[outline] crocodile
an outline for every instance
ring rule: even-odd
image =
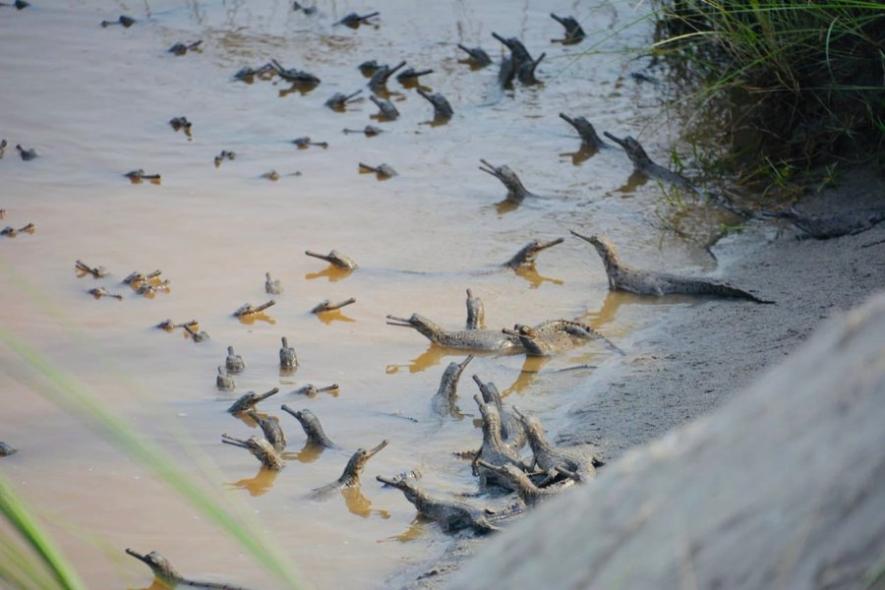
[[[410,66],[397,75],[396,78],[403,86],[410,87],[418,85],[421,76],[429,75],[435,71],[432,69],[416,70]]]
[[[7,139],[3,138],[5,139],[0,140],[0,159],[2,159],[5,154],[5,150],[8,145]],[[1,219],[3,217],[1,216],[0,216]]]
[[[235,353],[233,346],[228,346],[226,359],[225,361],[225,365],[228,372],[235,374],[241,373],[246,368],[246,364],[242,356]]]
[[[272,299],[255,307],[250,303],[246,303],[242,305],[231,314],[235,317],[242,318],[260,313],[276,304],[275,300]]]
[[[374,116],[380,121],[391,121],[396,120],[399,116],[399,112],[393,104],[393,103],[385,99],[380,99],[375,96],[370,96],[370,100],[379,108],[379,112]]]
[[[512,331],[508,330],[504,332],[518,336],[527,356],[549,356],[592,340],[600,340],[610,349],[622,355],[625,353],[607,338],[602,335],[589,325],[571,320],[549,320],[532,327],[520,324],[515,325]]]
[[[139,184],[146,180],[154,184],[159,184],[161,180],[161,174],[157,173],[149,174],[142,169],[135,169],[124,174],[123,176],[129,179],[132,184]]]
[[[84,276],[88,274],[97,279],[105,277],[108,273],[104,266],[93,267],[86,264],[79,259],[75,261],[75,266],[76,270],[83,274],[79,276]]]
[[[363,75],[370,78],[376,72],[383,67],[387,67],[380,64],[377,60],[373,59],[362,62],[358,67],[358,68]]]
[[[0,441],[0,457],[4,457],[9,456],[16,453],[18,450],[7,443]]]
[[[187,118],[183,116],[178,116],[180,117],[175,117],[170,120],[169,123],[173,130],[177,132],[178,131],[183,130],[185,134],[190,138],[192,134],[192,123]]]
[[[634,171],[644,176],[666,182],[693,193],[699,192],[687,178],[652,161],[638,141],[631,136],[627,136],[622,139],[604,131],[605,136],[616,143],[624,149],[634,166]]]
[[[258,413],[254,408],[243,413],[256,422],[261,429],[265,438],[278,453],[281,453],[285,448],[287,444],[286,436],[280,425],[279,419],[275,416]]]
[[[36,231],[36,227],[33,223],[29,223],[19,228],[15,228],[11,226],[7,226],[0,230],[0,235],[7,237],[16,237],[20,233],[27,233],[32,234]]]
[[[503,442],[515,449],[520,449],[526,444],[526,436],[525,429],[521,421],[511,412],[504,408],[501,394],[493,382],[482,382],[478,375],[471,376],[479,389],[484,402],[492,405],[497,409],[500,419],[501,426],[500,431],[501,438]]]
[[[610,146],[602,140],[597,133],[593,125],[583,116],[572,118],[563,113],[559,113],[559,117],[568,123],[577,131],[582,141],[582,147],[586,148],[594,152]]]
[[[445,532],[455,532],[465,529],[470,529],[478,534],[486,534],[500,530],[489,522],[485,511],[473,507],[466,503],[450,500],[444,500],[430,496],[411,478],[376,476],[376,480],[387,486],[396,488],[403,492],[405,498],[415,506],[421,516],[438,523]]]
[[[513,411],[525,427],[528,440],[534,456],[534,463],[538,468],[547,473],[549,478],[554,478],[564,472],[582,481],[596,476],[596,468],[605,465],[591,452],[580,452],[574,449],[563,449],[557,448],[550,444],[546,437],[541,423],[536,417],[527,415],[514,405]]]
[[[434,109],[434,121],[441,122],[449,119],[453,116],[454,112],[448,100],[441,93],[428,93],[420,88],[417,89],[417,93],[430,102]]]
[[[249,450],[255,458],[259,460],[264,468],[273,471],[280,471],[285,466],[282,458],[272,444],[268,440],[258,438],[253,436],[247,439],[239,439],[223,433],[221,442]]]
[[[224,366],[219,366],[216,378],[216,387],[222,391],[234,391],[236,388],[236,384],[234,378],[228,374]]]
[[[467,58],[465,61],[470,64],[473,68],[478,69],[491,65],[492,61],[487,52],[480,47],[470,48],[458,43],[457,47],[467,54]]]
[[[134,271],[125,277],[121,282],[124,284],[136,287],[141,283],[155,280],[159,280],[159,278],[162,274],[161,270],[158,269],[147,274],[136,271]]]
[[[379,66],[373,73],[368,83],[368,87],[375,93],[380,94],[386,94],[387,92],[386,85],[390,77],[400,69],[407,64],[404,60],[393,67],[386,65]]]
[[[124,28],[128,28],[137,22],[135,19],[126,15],[120,15],[116,21],[110,21],[104,20],[100,23],[103,28],[110,26],[119,25],[123,26]]]
[[[194,42],[189,43],[185,43],[179,42],[170,47],[167,51],[177,56],[185,55],[189,51],[196,51],[202,45],[202,39]]]
[[[358,133],[363,134],[367,137],[373,137],[382,133],[383,133],[383,130],[375,126],[371,125],[367,125],[362,129],[357,130],[345,128],[343,131],[345,134],[349,134]]]
[[[125,552],[148,566],[155,577],[160,583],[159,588],[172,588],[184,586],[207,590],[246,590],[245,588],[224,583],[197,581],[183,577],[172,565],[170,561],[155,550],[144,555],[126,547]]]
[[[100,299],[103,297],[108,297],[113,298],[118,300],[122,300],[123,296],[119,294],[112,293],[103,287],[92,288],[87,292],[96,299]]]
[[[363,91],[361,89],[350,94],[346,94],[338,92],[334,94],[325,102],[325,106],[337,112],[343,112],[346,110],[346,106],[351,102],[358,99],[357,98]]]
[[[565,28],[564,39],[554,39],[553,42],[559,42],[565,45],[579,43],[586,37],[586,33],[576,19],[570,16],[562,17],[558,16],[554,13],[550,13],[550,16]]]
[[[529,508],[535,507],[541,502],[556,495],[570,484],[572,480],[568,480],[563,483],[542,488],[537,486],[525,472],[511,464],[495,465],[479,459],[477,465],[488,471],[494,473],[503,480],[507,481],[510,487],[515,490],[522,502]]]
[[[484,315],[485,313],[483,301],[479,297],[475,297],[470,289],[466,290],[467,297],[466,302],[467,311],[466,330],[472,330],[481,329],[484,325]]]
[[[476,461],[482,460],[495,465],[511,464],[523,471],[528,471],[531,467],[521,459],[517,450],[513,447],[505,443],[501,436],[502,422],[497,409],[494,405],[485,403],[479,395],[475,394],[473,398],[477,404],[482,418],[483,441],[474,461],[474,466],[480,478],[480,488],[484,489],[494,485],[508,489],[512,489],[507,480],[476,466]]]
[[[533,59],[523,43],[518,38],[504,38],[493,32],[492,36],[507,47],[512,54],[503,60],[499,74],[499,82],[502,87],[510,87],[515,77],[524,84],[529,85],[539,83],[534,73],[537,67],[547,54],[542,53],[537,60]]]
[[[522,267],[530,267],[534,266],[537,257],[540,252],[564,242],[564,238],[558,238],[551,241],[545,242],[534,240],[522,248],[510,259],[503,265],[515,270]]]
[[[804,214],[794,207],[783,211],[762,213],[761,217],[783,219],[791,223],[808,237],[819,240],[824,240],[836,238],[847,235],[855,235],[868,230],[885,220],[885,207],[873,208],[868,208],[831,215],[821,216],[816,216]]]
[[[296,0],[293,0],[293,11],[295,12],[300,11],[309,16],[313,15],[317,13],[317,6],[305,6]]]
[[[196,326],[192,323],[188,323],[183,325],[185,332],[192,338],[194,342],[198,343],[206,340],[210,337],[207,332],[202,330],[198,330],[198,323]]]
[[[322,301],[311,309],[310,312],[314,314],[318,314],[341,309],[356,302],[356,299],[352,297],[336,303],[333,303],[327,299]]]
[[[354,12],[349,13],[340,20],[333,24],[338,25],[343,25],[353,29],[355,29],[364,24],[370,24],[370,19],[379,16],[380,12],[376,11],[364,15],[360,15]]]
[[[267,63],[254,69],[253,67],[246,66],[237,71],[234,75],[234,79],[250,84],[253,83],[255,77],[266,80],[273,78],[277,74],[273,64]]]
[[[427,318],[416,313],[407,318],[402,318],[390,315],[387,316],[387,324],[395,326],[413,328],[432,342],[442,347],[480,352],[519,352],[523,350],[517,338],[495,330],[481,329],[459,330],[446,330]]]
[[[280,179],[280,174],[275,170],[271,170],[262,174],[261,177],[268,180],[276,182]]]
[[[301,425],[307,437],[307,444],[324,448],[337,448],[337,446],[326,434],[318,418],[309,409],[305,409],[298,411],[291,409],[288,405],[282,404],[281,409],[296,418]]]
[[[448,365],[443,374],[437,391],[432,400],[431,404],[434,412],[442,416],[447,415],[457,417],[461,416],[461,412],[457,407],[457,390],[458,382],[463,371],[466,367],[473,359],[474,355],[469,355],[460,363],[452,362]]]
[[[362,470],[368,461],[388,445],[388,440],[384,439],[380,444],[373,448],[368,450],[360,448],[351,456],[342,474],[337,480],[319,488],[313,489],[311,495],[315,498],[323,498],[337,490],[348,487],[354,487],[360,485],[360,475]]]
[[[274,388],[262,394],[258,394],[253,391],[248,392],[239,398],[228,408],[227,412],[233,414],[240,414],[252,409],[260,402],[278,393],[280,388],[275,387]]]
[[[359,161],[358,166],[360,173],[374,173],[379,180],[385,180],[396,176],[399,174],[391,166],[385,163],[380,164],[377,166],[372,166]]]
[[[479,167],[480,170],[496,178],[507,188],[508,192],[505,201],[518,204],[528,197],[534,197],[538,196],[526,189],[520,179],[515,172],[506,165],[498,166],[494,166],[484,159],[480,159],[482,166]]]
[[[272,279],[270,272],[265,272],[265,293],[273,295],[278,295],[282,294],[283,288],[279,279]]]
[[[314,87],[321,82],[320,78],[306,71],[300,70],[296,68],[285,68],[276,59],[271,59],[270,63],[277,75],[283,79],[297,85],[308,87]]]
[[[31,5],[26,0],[15,0],[13,3],[0,2],[0,6],[8,6],[16,8],[17,10],[21,10]]]
[[[340,269],[352,271],[358,268],[356,261],[334,249],[325,255],[308,250],[305,251],[305,255],[323,260]]]
[[[312,146],[320,147],[324,149],[328,149],[328,142],[313,142],[309,136],[302,136],[291,141],[299,149],[306,149]]]
[[[592,244],[601,258],[605,267],[610,290],[619,290],[641,295],[663,296],[669,294],[682,294],[747,300],[762,304],[770,304],[775,302],[761,299],[750,293],[727,284],[699,278],[635,269],[621,263],[613,244],[604,237],[595,236],[587,236],[571,231],[573,235]]]
[[[281,346],[279,353],[280,368],[284,370],[291,371],[297,370],[299,363],[295,348],[288,346],[288,341],[286,337],[281,337]]]
[[[338,395],[340,388],[339,384],[334,383],[330,385],[321,387],[310,384],[305,385],[289,393],[289,395],[303,395],[310,398],[316,397],[320,392],[327,392],[334,397]]]
[[[228,160],[233,161],[236,157],[235,152],[227,150],[222,150],[219,154],[214,157],[214,164],[216,168],[220,167],[224,160]]]
[[[34,148],[23,148],[19,143],[15,146],[18,151],[22,160],[25,161],[29,161],[33,160],[39,156]]]

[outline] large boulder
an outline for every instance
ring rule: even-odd
[[[800,350],[713,414],[673,432],[658,441],[624,455],[594,481],[541,507],[484,546],[452,581],[450,588],[612,589],[857,588],[885,588],[885,295],[879,295],[863,306],[826,323]]]

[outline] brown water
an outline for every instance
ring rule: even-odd
[[[625,348],[633,331],[652,322],[662,307],[634,297],[608,294],[602,266],[587,245],[571,239],[540,256],[536,274],[495,269],[529,240],[566,236],[568,229],[608,234],[636,265],[697,269],[711,266],[705,252],[660,228],[661,192],[653,182],[633,187],[630,163],[618,149],[574,158],[580,142],[556,114],[585,115],[601,130],[638,135],[654,158],[667,161],[668,129],[651,85],[635,83],[628,74],[641,66],[626,49],[647,43],[651,27],[637,21],[648,8],[635,2],[439,2],[327,3],[314,18],[290,12],[290,2],[44,2],[20,12],[0,8],[0,137],[38,149],[39,159],[23,163],[11,148],[0,162],[0,204],[10,225],[37,224],[37,233],[0,241],[0,321],[10,331],[88,387],[110,409],[259,521],[316,588],[379,588],[402,567],[442,552],[449,539],[433,526],[414,524],[415,510],[396,492],[379,488],[373,477],[418,467],[433,491],[473,491],[468,465],[451,452],[477,447],[481,435],[470,420],[438,422],[430,416],[430,401],[446,363],[464,356],[432,347],[418,333],[385,325],[384,315],[422,313],[451,328],[464,325],[466,287],[484,299],[490,328],[581,316]],[[249,557],[142,467],[41,398],[17,354],[0,346],[0,389],[4,394],[0,437],[22,451],[2,461],[3,472],[38,511],[91,588],[147,587],[147,570],[122,553],[123,547],[164,552],[185,574],[267,588],[275,583]],[[609,353],[591,345],[549,360],[486,356],[472,361],[461,387],[462,408],[471,412],[474,372],[541,416],[553,436],[592,371],[557,371],[568,366],[605,363]],[[322,106],[333,92],[352,92],[367,83],[355,65],[372,58],[436,69],[424,82],[446,95],[457,113],[447,126],[430,127],[430,104],[392,80],[401,117],[374,139],[340,132],[368,124],[375,107],[363,100],[339,115]],[[284,391],[261,407],[279,415],[289,435],[292,460],[280,474],[264,472],[247,452],[219,443],[222,432],[244,437],[256,431],[223,411],[236,395],[277,386]],[[545,84],[503,93],[496,89],[497,66],[471,72],[453,44],[480,45],[499,58],[492,31],[521,37],[533,54],[549,53],[538,72]],[[323,83],[311,93],[286,92],[282,83],[231,81],[239,67],[260,65],[272,57],[317,74]],[[311,489],[337,479],[353,448],[373,446],[385,437],[392,443],[368,464],[362,488],[318,503],[305,498]],[[494,206],[505,196],[501,184],[477,170],[479,157],[515,168],[529,189],[545,197],[509,211]],[[295,420],[277,410],[281,403],[313,409],[342,450],[299,453],[304,438]],[[265,271],[282,280],[285,292],[260,321],[243,324],[230,315],[242,302],[263,303]],[[146,300],[117,284],[128,272],[157,268],[171,281],[171,291]],[[235,395],[217,392],[214,373],[231,343],[248,361]],[[563,29],[546,15],[550,11],[577,16],[591,38],[568,49],[550,43]],[[201,344],[151,328],[165,318],[199,321],[212,339]],[[345,275],[302,253],[337,248],[357,259],[362,268]],[[347,11],[382,10],[380,26],[352,30],[330,25]],[[297,349],[302,368],[290,378],[278,375],[278,339],[285,334]],[[357,172],[357,162],[390,163],[401,175],[383,183]],[[302,384],[340,383],[340,394],[306,399],[286,394]],[[354,296],[358,303],[323,318],[307,313],[320,300]],[[75,258],[110,269],[109,279],[78,278],[73,267]],[[162,173],[162,184],[130,184],[121,174],[135,168]],[[164,51],[175,42],[204,39],[202,52],[176,57]],[[100,284],[126,295],[125,301],[92,299],[85,291]],[[140,19],[132,29],[97,26],[122,12]],[[167,121],[182,114],[193,122],[193,138],[172,131]],[[304,134],[331,146],[298,151],[288,141]],[[215,169],[212,158],[224,148],[238,156]],[[260,177],[273,168],[283,176],[275,183]],[[420,419],[418,424],[384,414],[397,412]]]

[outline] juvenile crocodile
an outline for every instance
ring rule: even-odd
[[[483,159],[479,159],[482,165],[478,169],[487,173],[499,180],[508,190],[505,200],[514,203],[520,203],[527,197],[534,197],[538,196],[526,189],[520,179],[515,172],[506,165],[499,166],[495,166]]]
[[[239,439],[223,433],[221,442],[249,450],[252,455],[261,462],[264,468],[273,471],[280,471],[285,466],[282,458],[272,444],[267,440],[258,438],[253,436],[247,439]]]
[[[236,387],[235,379],[227,373],[225,367],[219,365],[216,380],[216,387],[222,391],[234,391]]]
[[[269,62],[276,73],[283,79],[297,85],[310,86],[312,87],[317,85],[322,81],[318,77],[306,71],[300,70],[296,68],[285,68],[277,60],[273,59]]]
[[[482,352],[518,352],[523,349],[517,338],[495,330],[480,329],[460,330],[446,330],[430,320],[419,314],[413,314],[408,318],[402,318],[390,315],[387,316],[389,325],[413,328],[432,342],[441,346],[449,348]]]
[[[133,18],[125,15],[120,15],[116,21],[110,21],[104,20],[100,23],[103,28],[110,26],[116,25],[120,25],[125,28],[129,28],[137,21]]]
[[[366,125],[363,129],[359,130],[349,129],[346,128],[342,131],[346,134],[359,133],[363,134],[367,137],[373,137],[384,132],[379,128],[372,125]]]
[[[768,212],[762,214],[762,216],[787,220],[809,237],[820,240],[831,239],[847,235],[855,235],[868,230],[885,220],[885,207],[875,208],[867,208],[854,211],[848,211],[830,215],[820,216],[805,215],[793,206],[787,210],[772,213]]]
[[[394,168],[385,163],[380,164],[377,166],[372,166],[359,161],[358,166],[361,173],[374,173],[379,180],[385,180],[397,176],[398,174]]]
[[[696,194],[697,190],[687,178],[652,161],[638,141],[630,136],[620,139],[605,131],[604,135],[622,147],[632,162],[637,173],[672,184]]]
[[[386,65],[380,65],[373,73],[368,83],[368,86],[374,93],[383,94],[387,93],[386,85],[390,77],[405,65],[406,61],[401,61],[400,63],[393,67]]]
[[[112,293],[103,287],[89,289],[88,293],[96,299],[100,299],[104,297],[108,297],[113,298],[118,300],[122,300],[123,296],[119,294]]]
[[[265,293],[273,295],[278,295],[282,294],[283,290],[280,280],[272,278],[269,272],[265,272]]]
[[[317,387],[316,385],[310,384],[305,385],[289,393],[289,395],[303,395],[310,398],[315,398],[320,392],[327,392],[334,397],[337,397],[340,389],[339,385],[335,383],[330,385],[321,387]]]
[[[501,394],[493,382],[482,382],[478,375],[473,375],[473,379],[479,389],[485,403],[493,405],[498,412],[501,424],[500,433],[503,442],[515,449],[520,449],[526,444],[526,436],[525,429],[521,421],[511,412],[504,408]]]
[[[255,307],[250,303],[246,303],[240,306],[232,315],[238,318],[243,318],[260,313],[276,304],[275,300],[272,299]]]
[[[257,68],[254,68],[246,66],[242,68],[234,75],[234,79],[245,82],[249,84],[253,83],[255,77],[262,79],[270,79],[277,74],[273,64],[267,63]]]
[[[576,44],[581,42],[586,36],[586,34],[576,19],[570,16],[560,17],[553,13],[549,13],[552,18],[561,24],[565,29],[565,35],[563,39],[554,39],[553,42],[559,42],[563,44]]]
[[[428,93],[420,88],[417,89],[418,94],[430,102],[434,109],[434,119],[437,121],[444,121],[449,119],[453,116],[454,112],[450,104],[442,94],[438,93]]]
[[[582,146],[594,151],[609,147],[599,136],[591,123],[584,116],[572,118],[560,112],[558,116],[572,126],[578,133],[582,141]]]
[[[443,374],[437,391],[432,400],[432,407],[434,412],[442,416],[460,416],[461,414],[457,406],[457,390],[458,382],[462,373],[465,368],[473,359],[474,355],[468,355],[461,363],[451,362],[445,370]]]
[[[170,120],[169,123],[173,130],[177,132],[178,131],[183,130],[185,134],[189,137],[191,136],[192,128],[192,123],[184,116],[178,116],[180,117],[175,117]]]
[[[253,409],[251,409],[243,413],[256,422],[261,429],[265,438],[278,453],[283,451],[287,445],[287,441],[285,433],[281,428],[279,419],[275,416],[259,413]]]
[[[245,590],[245,588],[224,583],[198,581],[189,579],[182,576],[178,572],[166,558],[157,552],[153,551],[147,554],[140,554],[128,548],[124,550],[130,556],[134,557],[148,566],[151,570],[156,579],[160,581],[163,587],[174,588],[180,586],[185,586],[208,590]]]
[[[527,415],[518,408],[514,407],[514,412],[523,424],[526,430],[528,441],[534,455],[534,462],[537,467],[547,473],[549,477],[555,477],[563,471],[576,475],[581,480],[592,478],[596,476],[596,468],[605,465],[591,452],[580,452],[576,450],[559,449],[552,446],[547,439],[540,421],[536,417]]]
[[[340,20],[333,24],[338,25],[343,25],[355,29],[364,24],[369,24],[370,19],[378,16],[381,13],[377,11],[363,15],[360,15],[354,12],[349,13]]]
[[[234,414],[242,413],[252,409],[260,402],[278,393],[280,388],[276,387],[262,394],[258,394],[253,391],[248,392],[239,398],[228,408],[227,412]]]
[[[309,136],[302,136],[291,141],[299,149],[306,149],[311,146],[320,147],[324,149],[328,149],[328,142],[313,142]]]
[[[507,480],[499,477],[494,473],[476,466],[476,461],[482,460],[495,465],[511,464],[524,471],[529,470],[530,466],[521,459],[517,450],[504,442],[501,436],[502,423],[497,408],[493,405],[485,403],[480,396],[475,394],[474,399],[480,411],[483,422],[482,426],[483,440],[482,445],[475,458],[474,466],[480,478],[480,489],[485,489],[490,486],[496,485],[508,489],[513,489]]]
[[[475,297],[470,289],[466,290],[467,297],[466,302],[467,311],[466,330],[472,330],[481,329],[484,325],[484,306],[483,302],[479,297]]]
[[[227,351],[227,355],[225,361],[226,370],[230,373],[237,374],[242,372],[245,368],[246,364],[242,356],[235,353],[233,346],[228,346]]]
[[[149,174],[142,169],[137,169],[125,173],[124,176],[129,179],[131,183],[138,184],[146,180],[157,185],[161,182],[161,174],[157,173]]]
[[[8,444],[4,442],[0,441],[0,457],[4,457],[9,456],[16,453],[17,449]]]
[[[388,445],[388,441],[385,439],[377,446],[369,450],[359,448],[350,458],[342,474],[336,481],[316,489],[312,490],[312,496],[318,499],[325,497],[333,492],[342,488],[358,486],[360,483],[360,474],[366,463],[374,456],[382,450]]]
[[[97,279],[107,276],[108,272],[104,266],[99,266],[93,267],[78,259],[75,262],[75,268],[83,274],[88,274]]]
[[[507,47],[512,54],[503,61],[499,73],[499,81],[504,88],[511,85],[514,78],[519,79],[524,84],[529,85],[539,83],[535,76],[535,71],[540,62],[545,58],[546,54],[542,53],[538,60],[534,60],[523,44],[518,38],[504,38],[493,32],[492,36]]]
[[[564,488],[564,484],[550,486],[543,488],[538,487],[524,471],[510,464],[498,465],[491,464],[479,458],[477,465],[488,471],[494,473],[502,480],[508,482],[509,488],[515,490],[522,502],[528,507],[534,507],[543,501],[558,494]]]
[[[362,89],[355,92],[348,95],[340,92],[334,94],[324,103],[327,107],[335,111],[342,112],[346,110],[346,105],[356,99],[356,97],[362,93]]]
[[[376,116],[379,121],[391,121],[396,120],[399,116],[399,112],[390,100],[380,99],[375,96],[370,96],[370,100],[380,109]]]
[[[279,353],[280,368],[289,371],[294,371],[299,367],[299,363],[295,349],[288,345],[288,341],[286,337],[281,337],[281,346]]]
[[[550,320],[533,327],[519,324],[515,325],[513,331],[505,331],[518,336],[527,356],[549,356],[592,340],[600,340],[610,349],[622,355],[625,353],[607,338],[602,335],[589,325],[570,320]]]
[[[214,157],[214,164],[216,168],[220,167],[224,160],[228,160],[233,161],[236,157],[235,152],[227,150],[222,150],[219,154]]]
[[[338,268],[351,271],[358,268],[356,261],[334,249],[325,255],[308,250],[305,251],[305,255],[323,260]]]
[[[409,86],[418,84],[420,77],[426,75],[433,73],[433,69],[416,70],[410,67],[397,74],[397,79],[402,85],[407,87]]]
[[[330,311],[335,311],[352,304],[356,302],[356,299],[352,297],[334,304],[328,299],[322,301],[310,310],[312,314],[318,314]]]
[[[5,153],[5,150],[8,144],[7,140],[5,138],[1,140],[0,141],[0,159],[2,159]],[[0,216],[1,219],[3,217],[1,216]]]
[[[147,274],[136,271],[134,271],[125,277],[121,282],[128,285],[135,287],[144,282],[148,282],[159,279],[162,274],[161,270],[158,269]]]
[[[564,242],[564,238],[558,238],[548,242],[544,242],[537,240],[533,240],[521,249],[509,260],[503,265],[515,270],[521,267],[529,267],[534,266],[538,254],[544,250],[560,244]]]
[[[337,448],[337,446],[326,434],[318,418],[308,409],[304,409],[299,411],[293,410],[288,406],[284,404],[280,408],[296,418],[301,425],[307,437],[307,444],[325,448]]]
[[[189,51],[194,51],[198,49],[202,43],[202,40],[200,40],[190,43],[183,43],[179,42],[170,47],[167,51],[177,56],[185,55]]]
[[[420,515],[439,524],[445,532],[454,532],[464,529],[470,529],[479,534],[486,534],[499,530],[488,521],[485,511],[473,507],[468,504],[451,500],[442,500],[431,496],[422,490],[413,479],[397,477],[391,478],[376,476],[377,481],[388,486],[396,488],[403,492],[406,499],[414,505]]]
[[[310,16],[316,14],[317,10],[317,6],[305,6],[296,0],[293,0],[293,12],[302,11],[305,15]]]
[[[746,291],[721,283],[699,278],[688,277],[659,272],[634,269],[621,263],[614,246],[604,237],[582,235],[572,231],[573,235],[592,244],[603,261],[611,290],[619,290],[642,295],[662,296],[669,294],[683,294],[747,300],[762,304],[770,304],[775,302],[761,299]]]
[[[465,61],[477,69],[490,65],[492,61],[488,54],[481,47],[469,48],[459,43],[457,47],[466,53],[468,57]]]
[[[16,0],[11,3],[0,2],[0,6],[8,6],[16,8],[17,10],[21,10],[31,5],[27,1],[23,0]]]

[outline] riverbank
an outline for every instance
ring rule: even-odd
[[[720,262],[716,276],[757,290],[763,297],[775,300],[777,305],[757,305],[727,301],[705,301],[687,306],[662,306],[662,317],[655,324],[638,331],[625,346],[629,354],[622,359],[613,359],[594,373],[568,409],[562,432],[547,432],[562,445],[593,444],[610,466],[626,451],[649,442],[721,406],[766,369],[791,354],[826,318],[856,306],[885,285],[885,242],[885,223],[863,233],[825,241],[799,240],[794,229],[766,222],[755,222],[716,245],[715,252]],[[885,205],[885,181],[865,172],[852,174],[840,186],[807,198],[799,207],[812,213]],[[454,542],[437,563],[416,565],[392,581],[407,588],[441,588],[483,541],[465,537]]]

